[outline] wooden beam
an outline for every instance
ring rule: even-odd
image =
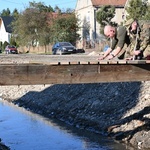
[[[71,63],[52,63],[48,64],[40,63],[16,64],[0,64],[0,85],[26,85],[47,84],[67,84],[86,83],[90,83],[111,82],[117,82],[144,81],[150,81],[150,63],[144,62],[138,63],[133,61],[129,63],[125,62],[118,63],[108,62],[104,62],[100,61],[102,62],[93,62],[79,63],[81,62]]]

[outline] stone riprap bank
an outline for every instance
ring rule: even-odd
[[[24,107],[29,110],[42,115],[49,118],[56,118],[79,128],[82,128],[86,130],[90,130],[93,132],[98,132],[110,136],[118,141],[124,142],[128,144],[132,144],[135,148],[146,149],[150,149],[150,85],[150,81],[145,82],[135,82],[113,83],[82,84],[69,84],[61,85],[63,84],[53,85],[46,85],[6,86],[0,86],[0,93],[2,98],[11,102],[21,107]]]

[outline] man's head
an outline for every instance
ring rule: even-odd
[[[106,25],[104,28],[104,32],[105,36],[110,37],[108,38],[113,38],[114,37],[116,33],[115,32],[115,28],[109,25]]]

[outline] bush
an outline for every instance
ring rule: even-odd
[[[6,40],[2,46],[2,50],[5,50],[5,48],[8,44],[9,46],[9,44]]]

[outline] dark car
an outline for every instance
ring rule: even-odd
[[[8,54],[18,54],[18,51],[16,47],[12,45],[7,45],[5,49],[5,53]]]
[[[66,42],[58,42],[54,44],[52,48],[52,53],[53,55],[58,54],[60,55],[65,54],[69,54],[76,53],[76,47],[71,44],[72,43]]]

